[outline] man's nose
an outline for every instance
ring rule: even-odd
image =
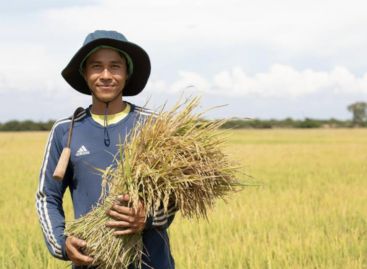
[[[102,72],[101,77],[103,79],[111,79],[111,74],[108,69],[109,68],[105,68]]]

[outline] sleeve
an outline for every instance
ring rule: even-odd
[[[159,229],[161,230],[166,229],[170,226],[174,219],[175,215],[175,214],[178,210],[178,209],[172,201],[168,206],[167,211],[168,212],[164,212],[164,209],[162,204],[160,208],[156,213],[154,217],[154,215],[149,215],[147,218],[145,230],[152,229]]]
[[[39,179],[39,184],[36,196],[36,207],[39,220],[43,233],[46,244],[51,254],[58,259],[68,260],[65,250],[65,242],[66,236],[64,235],[65,223],[65,217],[63,207],[63,196],[67,187],[71,173],[69,168],[67,169],[64,180],[61,182],[56,181],[52,176],[57,164],[63,148],[61,141],[64,135],[64,131],[58,126],[63,122],[56,122],[51,131],[46,145],[43,162],[41,168]]]

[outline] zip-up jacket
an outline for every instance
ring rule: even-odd
[[[123,141],[133,127],[135,122],[149,116],[151,112],[130,103],[131,109],[128,115],[118,123],[107,126],[110,139],[109,147],[104,143],[104,127],[94,121],[88,108],[75,117],[70,147],[71,153],[69,164],[62,182],[58,182],[52,177],[62,151],[66,146],[71,118],[65,118],[57,121],[52,128],[46,146],[39,178],[39,184],[36,196],[36,208],[46,244],[50,252],[54,257],[64,260],[68,260],[65,250],[65,217],[63,207],[63,196],[68,187],[70,190],[76,219],[88,213],[98,202],[101,192],[101,176],[87,164],[103,169],[111,165],[119,147],[119,135]],[[164,269],[174,268],[174,261],[171,254],[168,235],[166,230],[172,222],[177,209],[172,205],[165,214],[162,209],[155,217],[149,216],[143,234],[144,249],[143,262],[151,267],[141,266],[145,268]]]

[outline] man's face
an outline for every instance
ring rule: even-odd
[[[84,76],[90,89],[92,90],[93,94],[97,96],[97,98],[103,101],[107,102],[116,97],[117,94],[122,90],[128,77],[126,63],[125,58],[121,57],[119,53],[115,50],[111,49],[99,49],[88,57],[84,71]]]

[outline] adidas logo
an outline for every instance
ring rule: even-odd
[[[84,145],[82,145],[79,149],[76,154],[76,156],[87,155],[91,153],[86,149]]]

